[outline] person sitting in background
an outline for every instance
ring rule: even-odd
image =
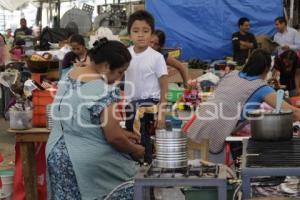
[[[300,51],[300,36],[297,30],[287,26],[287,22],[285,18],[283,17],[277,17],[275,20],[275,26],[277,30],[277,32],[274,36],[274,42],[278,43],[279,47],[278,46],[277,51],[278,55],[279,55],[285,51],[290,49],[298,51],[299,49]]]
[[[238,65],[243,65],[253,49],[257,48],[257,42],[255,36],[251,33],[249,32],[250,28],[250,21],[247,17],[243,17],[238,20],[239,31],[233,34],[232,36],[233,56],[234,61],[236,61]]]
[[[278,75],[281,76],[279,80],[280,84],[286,86],[286,90],[288,90],[290,95],[290,96],[299,95],[300,95],[300,62],[298,54],[294,51],[292,50],[288,50],[277,56],[275,58],[273,74],[273,78],[277,80]]]
[[[144,157],[144,147],[138,144],[141,140],[138,136],[121,128],[116,105],[119,100],[119,92],[117,88],[113,87],[114,82],[120,78],[128,67],[131,57],[130,53],[122,43],[115,41],[109,41],[105,38],[95,42],[93,48],[89,50],[85,67],[75,67],[69,70],[69,71],[58,84],[58,90],[52,105],[53,126],[47,142],[46,153],[48,176],[48,183],[49,199],[56,200],[70,199],[74,200],[87,199],[104,199],[114,188],[123,183],[132,180],[136,174],[138,168],[138,164],[132,160]],[[131,188],[120,188],[113,199],[133,199],[133,189]]]
[[[11,59],[14,61],[21,61],[24,55],[25,55],[25,51],[23,47],[25,45],[25,41],[22,39],[17,39],[15,42],[15,43],[12,49],[9,51],[11,55]]]
[[[150,46],[155,50],[159,52],[163,55],[167,65],[173,67],[179,71],[183,80],[183,83],[185,87],[187,86],[188,78],[188,69],[178,60],[170,56],[167,51],[165,51],[161,48],[163,48],[165,43],[166,37],[164,32],[160,30],[155,30],[152,35],[150,43]]]
[[[224,163],[225,153],[224,148],[225,138],[238,132],[246,123],[246,112],[259,108],[261,103],[265,102],[274,108],[276,104],[276,93],[274,89],[268,85],[265,79],[270,68],[271,64],[271,55],[263,49],[257,49],[252,52],[246,64],[241,72],[235,70],[224,76],[219,83],[214,93],[214,98],[209,99],[206,103],[200,105],[197,112],[198,116],[188,123],[190,126],[185,128],[189,138],[198,141],[202,138],[209,138],[209,148],[211,153],[209,159],[214,162],[220,163]],[[300,109],[296,108],[284,101],[281,108],[286,109],[292,109],[294,120],[300,120]],[[233,158],[234,159],[241,154],[241,147],[240,152],[234,155]],[[235,145],[234,149],[237,149]]]
[[[70,44],[72,51],[66,54],[62,62],[62,67],[63,69],[70,68],[75,63],[84,63],[87,57],[87,53],[88,51],[85,45],[85,42],[83,36],[78,34],[75,34],[71,36],[69,45]]]

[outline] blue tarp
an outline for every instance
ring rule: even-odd
[[[279,16],[283,15],[283,4],[282,0],[146,0],[146,9],[155,16],[156,28],[162,29],[166,33],[167,37],[166,46],[171,47],[181,47],[183,51],[182,58],[185,59],[197,58],[204,59],[221,59],[225,56],[232,55],[231,37],[232,33],[238,31],[238,27],[237,22],[240,17],[248,17],[251,21],[251,32],[256,35],[260,35],[264,34],[271,35],[275,33],[274,19]]]

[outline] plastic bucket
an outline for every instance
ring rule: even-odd
[[[12,199],[13,189],[13,180],[14,170],[12,169],[10,170],[0,170],[0,176],[2,183],[2,188],[0,188],[0,200],[10,200]]]

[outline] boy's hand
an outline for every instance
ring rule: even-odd
[[[156,120],[155,123],[155,128],[158,129],[164,129],[165,127],[165,120]]]
[[[157,120],[155,122],[154,127],[157,129],[164,129],[165,127],[165,110],[164,106],[166,105],[163,104],[158,104],[159,111],[158,112]]]

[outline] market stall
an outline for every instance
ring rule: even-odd
[[[106,178],[110,179],[118,169],[113,169],[118,160],[134,162],[138,169],[136,175],[132,179],[117,186],[103,197],[107,200],[112,199],[119,187],[131,188],[135,199],[168,199],[172,194],[167,190],[172,188],[179,199],[193,200],[198,199],[246,199],[266,194],[277,194],[294,197],[299,197],[299,178],[294,178],[291,184],[287,183],[290,178],[284,176],[300,176],[299,150],[300,122],[293,123],[293,112],[281,109],[282,100],[289,101],[295,107],[300,108],[299,97],[290,98],[283,85],[279,84],[278,77],[274,77],[267,83],[262,79],[270,76],[270,68],[271,57],[263,52],[268,59],[259,59],[267,69],[249,80],[240,73],[244,66],[238,66],[229,55],[229,40],[227,36],[236,15],[244,14],[241,10],[248,8],[256,10],[254,1],[246,5],[240,2],[226,0],[214,5],[215,2],[193,2],[202,9],[204,18],[190,20],[189,16],[199,14],[199,10],[186,11],[179,13],[178,3],[194,8],[190,1],[164,2],[146,1],[146,8],[153,13],[159,28],[164,27],[168,35],[167,44],[171,46],[162,49],[168,53],[164,58],[167,64],[168,56],[175,58],[187,71],[188,81],[184,82],[182,73],[171,65],[168,69],[168,102],[165,108],[165,128],[155,129],[155,125],[160,108],[156,105],[137,107],[133,122],[133,136],[124,131],[126,124],[126,115],[128,103],[121,92],[122,100],[118,105],[118,122],[108,130],[113,131],[121,129],[129,139],[128,145],[140,145],[139,137],[146,133],[149,138],[150,159],[136,159],[133,152],[124,152],[115,147],[109,137],[102,132],[100,144],[108,142],[104,149],[112,153],[112,160],[106,162],[113,165],[111,169],[103,164]],[[11,163],[14,168],[14,192],[12,198],[18,200],[40,200],[47,199],[47,192],[45,147],[53,124],[52,107],[59,81],[63,73],[62,60],[71,50],[69,36],[75,33],[82,34],[85,53],[84,59],[76,58],[75,69],[83,69],[88,63],[88,48],[93,47],[95,40],[95,54],[100,52],[101,48],[107,44],[107,40],[97,40],[104,37],[110,40],[122,41],[126,46],[122,45],[126,52],[126,47],[133,43],[122,32],[126,31],[129,9],[141,9],[118,0],[118,5],[107,4],[97,7],[97,16],[92,15],[96,7],[84,3],[82,8],[72,5],[55,24],[61,27],[45,27],[38,39],[29,36],[21,37],[26,41],[17,46],[25,47],[25,54],[17,48],[17,58],[4,66],[0,76],[0,82],[5,99],[2,107],[4,117],[10,120],[8,133],[16,136],[16,161]],[[265,87],[276,95],[272,102],[277,105],[272,107],[263,104],[246,113],[250,118],[244,121],[239,115],[232,120],[234,124],[229,127],[222,119],[204,127],[198,114],[210,110],[203,105],[216,101],[222,105],[226,100],[225,111],[230,112],[231,102],[245,101],[250,100],[254,91]],[[272,33],[273,29],[269,23],[273,17],[281,12],[282,3],[275,4],[269,2],[265,7],[257,9],[258,15],[254,12],[246,14],[252,16],[257,27],[263,27],[263,34]],[[93,105],[88,107],[86,119],[100,118],[103,107],[90,97]],[[271,53],[274,49],[268,36],[257,36],[259,45]],[[53,11],[60,17],[60,0],[54,6],[49,2],[50,9],[48,18],[54,21]],[[216,89],[228,77],[234,78],[223,87],[222,93]],[[234,150],[230,145],[237,144],[240,149],[236,158],[233,154]],[[118,52],[116,57],[122,61],[127,60],[123,67],[130,59]],[[115,94],[110,93],[104,99],[108,105],[117,100],[108,99]],[[4,198],[1,191],[3,184],[0,172],[0,198]],[[122,152],[120,158],[114,160],[115,151]],[[65,94],[73,91],[75,87],[65,88]],[[100,80],[107,77],[94,69],[93,73],[101,74]],[[238,97],[227,94],[237,94],[242,91],[246,93]],[[116,175],[117,179],[123,179],[124,172]],[[74,155],[81,155],[76,145]],[[126,173],[134,168],[128,164]],[[64,134],[64,128],[61,122],[61,130],[60,134]],[[85,88],[86,96],[90,94],[90,90]],[[225,21],[220,28],[215,25]],[[99,126],[101,121],[97,121],[95,131]],[[182,19],[182,26],[175,30]],[[76,99],[74,106],[83,99]],[[68,126],[75,133],[73,124]],[[144,122],[152,117],[150,124]],[[113,53],[104,56],[112,58]],[[216,100],[216,94],[223,98]],[[226,128],[226,137],[222,135]],[[3,161],[0,151],[0,163]],[[237,89],[232,93],[232,86]],[[264,187],[273,186],[271,190]],[[222,11],[216,13],[216,8]],[[82,126],[82,130],[89,130]]]

